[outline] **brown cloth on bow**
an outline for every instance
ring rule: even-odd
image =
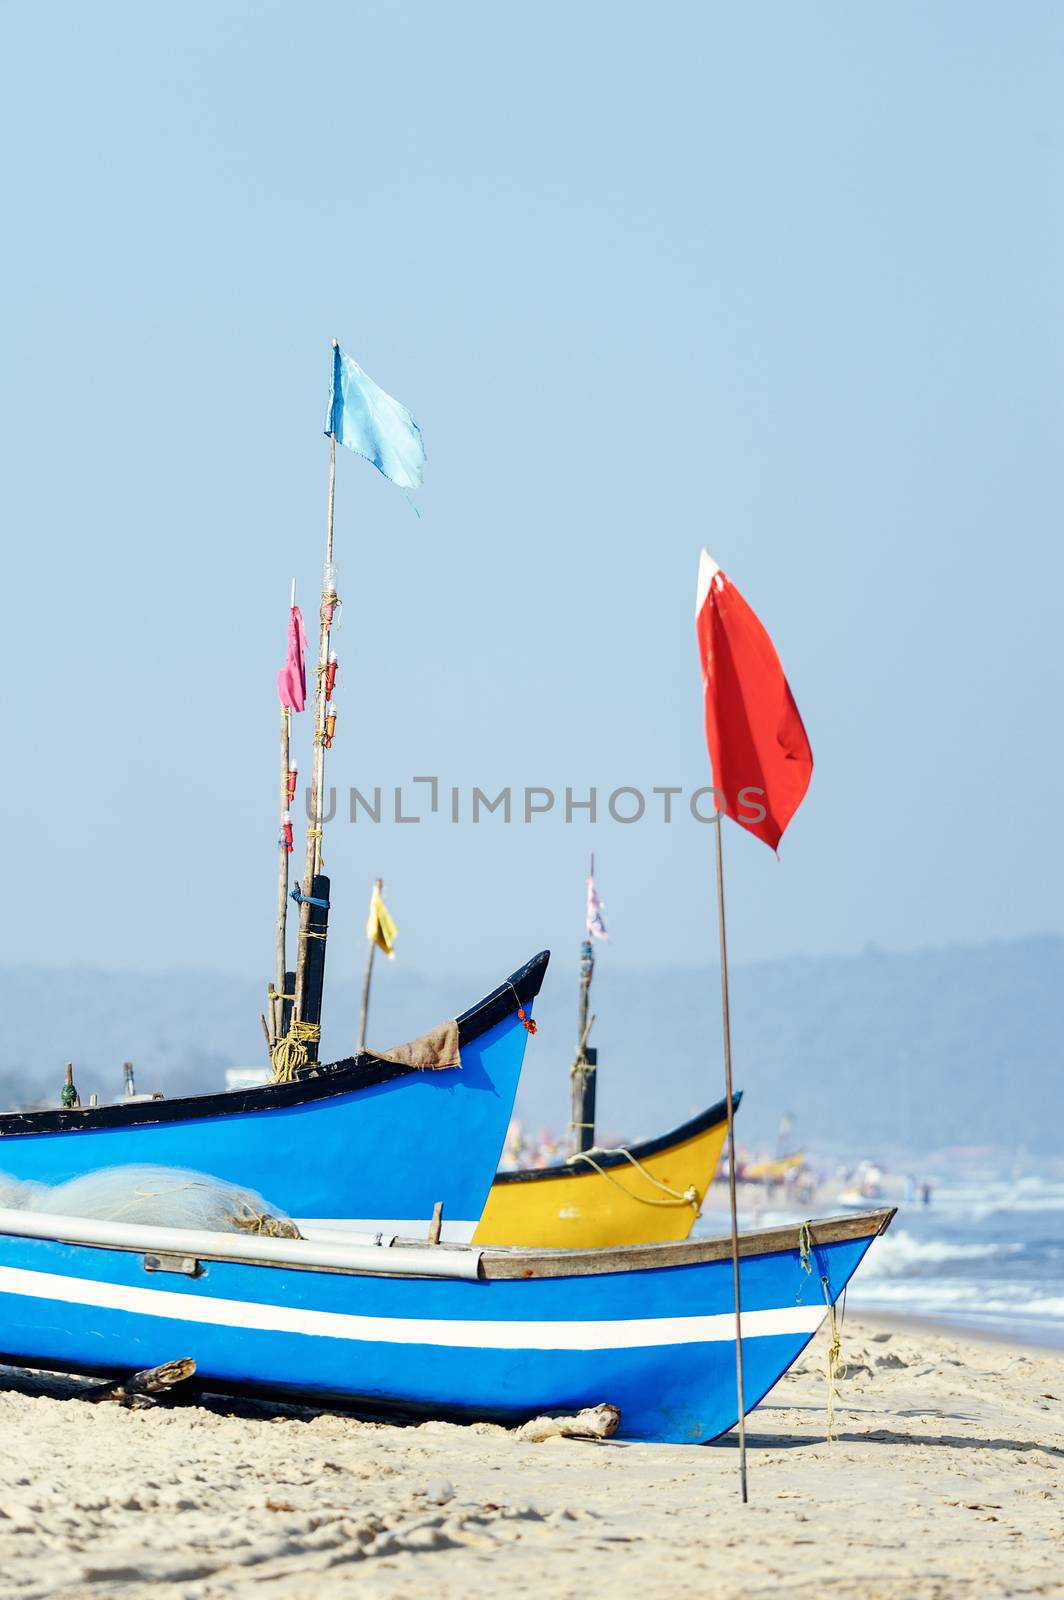
[[[370,1052],[376,1059],[410,1067],[416,1070],[438,1070],[461,1066],[458,1023],[449,1019],[413,1041],[386,1050]]]

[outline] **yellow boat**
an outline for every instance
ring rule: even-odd
[[[724,1100],[660,1138],[607,1151],[594,1146],[558,1165],[497,1174],[473,1239],[474,1246],[505,1245],[551,1248],[588,1248],[680,1241],[688,1237],[721,1155],[727,1128]],[[742,1094],[735,1094],[732,1107],[737,1108]]]
[[[789,1173],[801,1170],[805,1163],[804,1152],[796,1152],[789,1155],[754,1162],[742,1167],[738,1174],[742,1181],[749,1182],[780,1183],[786,1180]]]

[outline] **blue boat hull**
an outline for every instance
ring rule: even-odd
[[[518,1420],[543,1412],[610,1402],[621,1409],[620,1438],[698,1444],[726,1432],[737,1420],[730,1258],[717,1240],[684,1246],[680,1265],[667,1265],[681,1246],[597,1252],[598,1269],[572,1276],[560,1262],[565,1253],[491,1252],[480,1260],[485,1278],[460,1282],[210,1260],[199,1277],[145,1272],[142,1254],[11,1236],[0,1238],[0,1360],[15,1363],[112,1374],[192,1356],[206,1386],[359,1403],[375,1411]],[[834,1303],[890,1213],[814,1225],[815,1249],[804,1266],[796,1230],[778,1230],[782,1242],[744,1257],[741,1268],[746,1409],[756,1405],[795,1361],[825,1315],[826,1297]],[[627,1267],[621,1258],[656,1264]]]
[[[76,1110],[0,1115],[0,1173],[54,1184],[104,1168],[135,1164],[174,1166],[215,1173],[262,1193],[271,1205],[304,1222],[340,1225],[348,1229],[423,1234],[438,1200],[444,1204],[444,1238],[461,1242],[472,1238],[501,1155],[529,1035],[517,1013],[519,1001],[529,1013],[548,961],[543,953],[459,1020],[461,1067],[417,1072],[363,1056],[329,1066],[302,1080],[240,1092]]]

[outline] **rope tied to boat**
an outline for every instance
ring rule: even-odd
[[[799,1228],[798,1243],[800,1264],[804,1273],[811,1276],[812,1270],[812,1255],[813,1243],[809,1221],[803,1221]]]
[[[234,1230],[261,1237],[297,1239],[302,1237],[296,1224],[289,1219],[277,1217],[269,1213],[258,1213],[250,1210],[231,1217]]]
[[[538,1025],[536,1021],[527,1015],[517,991],[511,981],[509,986],[517,1002],[517,1017],[528,1034],[533,1037],[538,1031]]]
[[[610,1149],[593,1147],[587,1151],[578,1151],[567,1158],[568,1166],[579,1160],[585,1161],[597,1172],[628,1198],[642,1204],[657,1207],[672,1207],[678,1205],[691,1205],[697,1212],[699,1205],[698,1191],[692,1184],[682,1193],[659,1180],[625,1147]],[[669,1198],[657,1199],[637,1194],[619,1183],[595,1160],[595,1156],[623,1156],[655,1188]]]
[[[307,1044],[320,1041],[320,1024],[293,1020],[290,1025],[288,1033],[279,1039],[272,1051],[273,1081],[279,1083],[291,1082],[299,1070],[309,1062]]]
[[[838,1384],[846,1376],[848,1368],[841,1360],[841,1321],[837,1316],[835,1303],[831,1300],[828,1276],[822,1275],[821,1282],[829,1317],[829,1342],[826,1359],[826,1372],[828,1387],[826,1438],[830,1444],[837,1441],[836,1416],[836,1406],[839,1400]]]

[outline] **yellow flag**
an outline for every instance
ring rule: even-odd
[[[371,898],[370,912],[367,927],[367,938],[387,955],[391,960],[394,956],[394,945],[397,934],[397,928],[383,901],[379,882],[374,885]]]

